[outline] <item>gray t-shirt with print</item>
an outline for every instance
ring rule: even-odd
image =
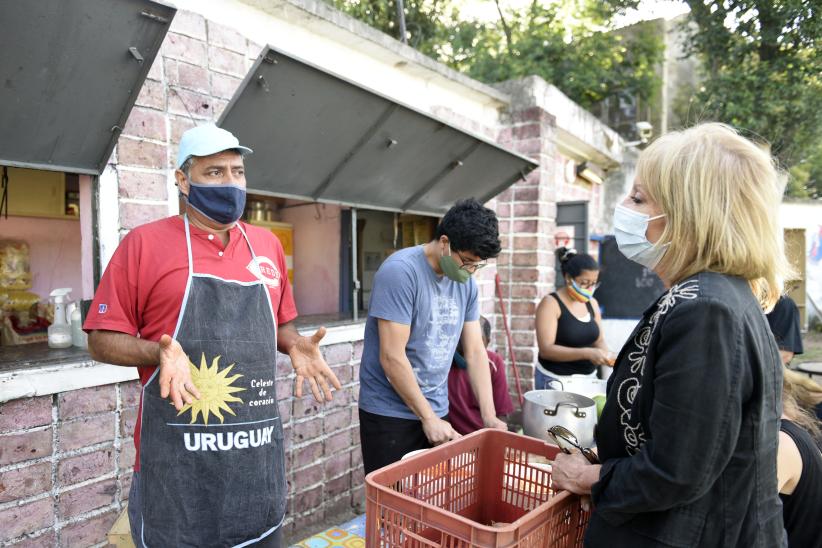
[[[381,266],[375,276],[369,306],[360,371],[360,386],[359,407],[369,413],[398,418],[413,419],[417,418],[389,383],[380,362],[380,344],[378,330],[378,318],[410,326],[410,335],[405,351],[421,390],[437,416],[442,417],[448,413],[447,379],[454,353],[465,322],[479,320],[477,285],[473,279],[464,284],[455,282],[444,276],[437,276],[426,259],[422,245],[394,252]]]

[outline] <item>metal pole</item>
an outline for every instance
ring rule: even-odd
[[[8,194],[9,181],[8,172],[8,167],[3,165],[2,172],[2,179],[0,183],[0,216],[5,212],[5,219],[8,219],[8,207],[9,203]]]
[[[352,271],[352,302],[353,320],[358,321],[359,310],[358,309],[358,296],[360,287],[360,283],[357,276],[357,265],[358,261],[357,244],[357,209],[353,207],[351,209],[351,241],[352,259],[351,263]]]
[[[403,0],[397,0],[397,12],[399,27],[399,38],[402,43],[407,44],[406,26],[404,10],[404,4]]]

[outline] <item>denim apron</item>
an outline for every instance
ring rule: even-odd
[[[140,469],[134,480],[139,483],[139,521],[132,529],[140,535],[138,546],[165,547],[215,547],[269,544],[278,537],[285,513],[287,490],[285,476],[282,426],[278,411],[275,384],[276,356],[276,328],[269,293],[262,281],[246,282],[233,281],[194,272],[188,217],[184,217],[189,270],[187,286],[174,336],[191,361],[192,379],[203,397],[178,413],[169,400],[160,397],[158,369],[143,388]],[[257,258],[243,229],[238,225],[256,263]]]

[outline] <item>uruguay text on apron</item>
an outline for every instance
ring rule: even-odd
[[[185,218],[189,273],[186,291],[174,336],[191,361],[192,378],[202,397],[178,413],[168,399],[161,399],[157,370],[143,389],[139,482],[142,502],[141,539],[143,547],[215,547],[252,545],[275,532],[284,520],[287,491],[285,479],[282,424],[279,417],[275,385],[276,357],[276,328],[268,290],[262,282],[237,282],[194,272],[188,219]],[[240,228],[256,262],[256,257],[246,233]]]

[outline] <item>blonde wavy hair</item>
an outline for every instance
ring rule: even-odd
[[[820,423],[815,414],[815,406],[822,402],[822,387],[813,380],[802,374],[783,367],[783,411],[786,416],[810,433],[816,439],[822,441],[822,433],[820,429]]]
[[[637,179],[666,215],[666,227],[656,245],[669,245],[658,266],[669,280],[676,282],[703,271],[709,271],[741,277],[748,280],[754,293],[765,310],[770,310],[779,298],[784,280],[790,275],[790,267],[784,254],[782,233],[778,225],[778,210],[782,197],[784,183],[769,152],[740,135],[731,127],[718,123],[704,123],[682,131],[670,132],[660,137],[641,153],[637,167]]]

